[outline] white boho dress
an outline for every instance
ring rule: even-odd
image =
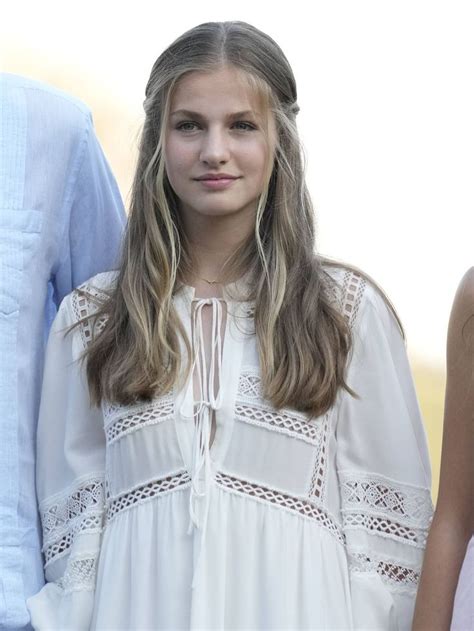
[[[341,288],[336,297],[353,330],[354,346],[347,378],[359,399],[341,391],[329,413],[315,419],[289,408],[277,411],[262,395],[251,303],[220,299],[194,299],[194,288],[184,287],[175,295],[175,304],[194,347],[194,374],[181,389],[149,402],[127,407],[105,403],[100,409],[90,407],[83,366],[77,360],[93,335],[90,325],[82,325],[65,338],[62,330],[95,308],[94,303],[75,291],[62,302],[48,344],[38,431],[37,489],[43,528],[46,586],[27,601],[34,629],[166,630],[189,629],[351,629],[410,630],[418,578],[431,515],[430,468],[425,436],[404,345],[396,320],[376,288],[351,270],[328,268]],[[97,275],[82,287],[94,296],[115,282],[115,272]],[[213,318],[207,341],[202,324],[204,308]],[[211,437],[211,414],[215,414],[215,435]]]

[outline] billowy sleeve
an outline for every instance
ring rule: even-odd
[[[341,499],[343,525],[349,564],[354,628],[403,631],[411,629],[417,587],[428,530],[432,515],[430,466],[426,440],[403,338],[395,317],[378,290],[368,284],[366,288],[353,334],[354,346],[347,377],[348,385],[359,395],[358,400],[344,392],[339,412],[336,431],[338,476]]]
[[[93,607],[96,574],[104,515],[104,488],[105,440],[101,410],[91,406],[85,375],[85,365],[78,360],[84,348],[83,336],[78,328],[65,336],[65,331],[75,320],[72,294],[64,299],[54,321],[48,340],[37,434],[36,486],[43,533],[43,550],[46,585],[36,594],[26,601],[34,630],[67,629],[89,629]]]

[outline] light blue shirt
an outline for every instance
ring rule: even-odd
[[[117,186],[94,132],[90,111],[78,100],[56,89],[28,79],[0,73],[0,630],[31,629],[25,599],[38,592],[44,583],[41,536],[35,489],[35,432],[37,420],[45,343],[52,319],[62,298],[78,285],[96,273],[117,267],[117,256],[126,216]]]

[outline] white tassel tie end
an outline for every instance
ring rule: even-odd
[[[199,400],[194,403],[193,415],[189,416],[184,414],[182,405],[180,411],[181,417],[194,421],[191,476],[191,489],[189,501],[189,520],[188,534],[192,534],[194,529],[200,530],[199,552],[193,573],[193,580],[192,587],[194,587],[206,539],[212,476],[210,445],[212,418],[212,412],[221,408],[223,395],[221,384],[222,372],[222,342],[221,329],[223,318],[223,309],[221,299],[215,298],[197,299],[193,316],[193,339],[194,359],[189,381],[186,387],[193,389],[193,378],[196,367],[199,390]],[[202,316],[203,308],[207,305],[212,305],[211,344],[211,357],[209,369],[209,380],[207,373]],[[204,500],[202,524],[200,518],[200,512],[199,508],[202,500]],[[216,374],[218,386],[215,394],[215,384]]]

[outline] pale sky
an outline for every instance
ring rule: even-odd
[[[101,114],[94,109],[94,89],[105,94],[118,123],[104,140],[104,147],[119,147],[122,156],[134,155],[145,85],[154,60],[170,42],[187,29],[202,22],[237,19],[249,22],[270,34],[284,50],[297,77],[300,109],[298,122],[308,161],[307,179],[316,208],[319,228],[318,251],[360,266],[381,284],[396,306],[406,329],[410,356],[443,363],[449,310],[458,284],[465,271],[474,264],[474,3],[469,1],[380,0],[263,2],[242,0],[235,4],[205,0],[197,2],[120,2],[84,0],[79,4],[49,0],[4,3],[0,28],[2,70],[45,79],[47,66],[67,77],[67,88],[90,104],[97,124]],[[128,187],[133,166],[123,176],[121,163],[107,153],[123,189]]]

